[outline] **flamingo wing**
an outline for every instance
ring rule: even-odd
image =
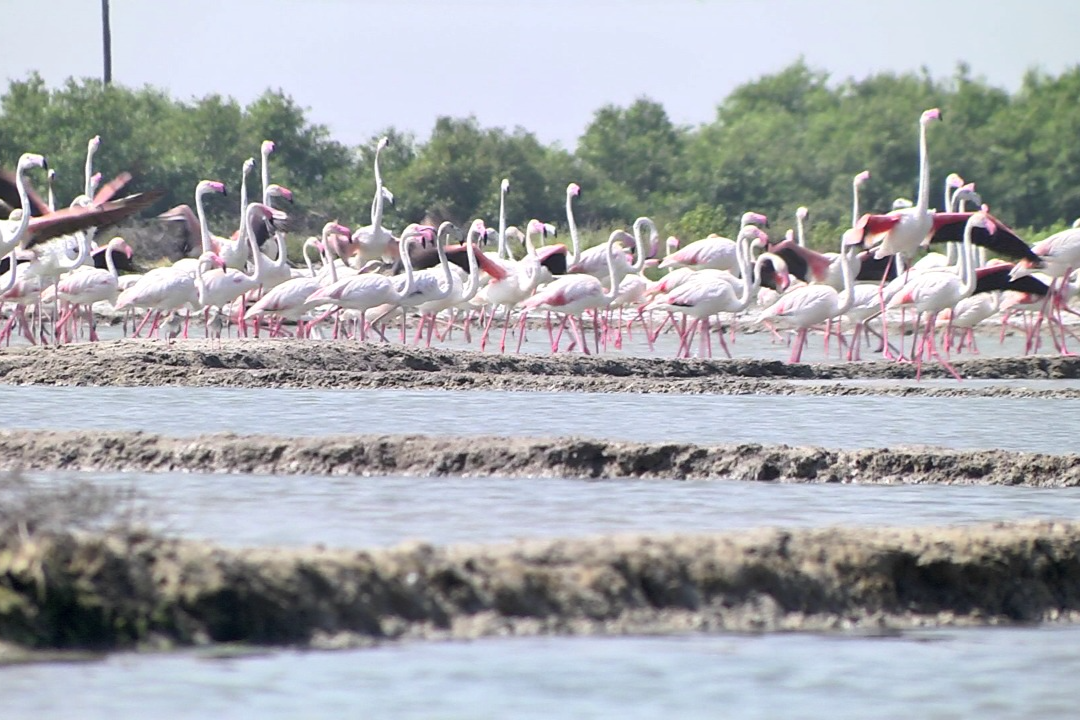
[[[119,200],[106,202],[100,206],[73,207],[60,209],[45,216],[32,218],[28,227],[29,239],[23,242],[25,247],[31,247],[53,238],[93,227],[101,228],[116,224],[156,202],[164,193],[160,189],[128,196]]]
[[[989,216],[995,227],[995,233],[990,233],[981,225],[972,225],[971,242],[1004,257],[1017,260],[1027,260],[1037,264],[1040,259],[1033,249],[1010,228],[995,217]],[[962,242],[967,219],[974,213],[935,213],[933,217],[933,230],[929,242],[934,243],[951,241]]]

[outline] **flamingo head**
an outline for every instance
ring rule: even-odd
[[[102,172],[96,172],[91,176],[90,181],[90,187],[92,192],[96,191],[100,185],[102,178]]]
[[[55,170],[50,168],[48,171],[47,175],[49,182],[55,181],[54,180],[56,175],[56,171]]]
[[[469,234],[476,238],[485,236],[487,231],[484,221],[478,217],[472,223],[470,227]]]
[[[196,189],[196,196],[203,195],[212,192],[219,193],[223,195],[227,195],[227,189],[224,183],[212,180],[202,180],[198,185]]]
[[[967,221],[968,226],[975,227],[982,227],[991,235],[996,232],[997,226],[991,218],[985,206],[983,206],[984,209],[972,214]]]
[[[913,201],[908,198],[898,197],[893,201],[892,206],[892,210],[898,210],[907,209],[913,207],[914,205]]]
[[[928,126],[932,120],[942,120],[942,114],[939,108],[932,108],[923,112],[920,119],[920,124],[924,127]]]
[[[751,225],[745,227],[740,233],[740,237],[749,238],[751,247],[759,249],[766,248],[769,242],[769,236],[765,231],[755,226]]]
[[[287,188],[277,184],[269,184],[266,189],[266,194],[270,197],[281,197],[291,204],[293,204],[294,200],[292,191]]]
[[[276,147],[274,142],[271,140],[264,140],[261,145],[261,155],[265,158],[275,151]]]
[[[351,230],[345,226],[336,221],[330,221],[324,225],[322,232],[324,238],[334,235],[340,235],[346,237],[351,237]],[[316,241],[316,247],[318,247],[318,241]]]
[[[509,179],[503,178],[500,184],[500,191],[504,194],[508,193],[510,186]]]
[[[744,213],[741,219],[741,225],[743,226],[752,225],[765,228],[769,227],[767,216],[753,211],[749,211]]]
[[[127,243],[123,237],[117,236],[112,238],[107,245],[109,251],[123,252],[129,260],[133,255],[133,250]]]
[[[580,186],[576,183],[572,182],[567,185],[567,197],[576,197],[580,196],[581,190]]]
[[[795,238],[794,230],[789,228],[785,233],[785,241],[793,242]]]
[[[798,220],[805,221],[809,214],[808,208],[804,206],[800,206],[796,211],[796,217]]]
[[[212,267],[224,269],[226,264],[224,259],[218,254],[212,251],[208,251],[201,254],[198,259],[200,266],[203,264],[208,264]]]
[[[252,170],[254,168],[255,162],[254,158],[249,158],[244,161],[242,168],[242,172],[244,176],[247,176]]]
[[[858,187],[864,184],[871,176],[870,171],[868,170],[864,170],[856,175],[853,180],[853,184]]]
[[[47,162],[44,156],[36,153],[25,153],[19,157],[18,168],[20,170],[25,170],[34,167],[39,167],[48,170]]]
[[[791,281],[790,272],[787,264],[781,256],[771,253],[763,253],[760,257],[758,261],[762,266],[762,277],[763,285],[768,279],[768,285],[777,291],[783,293],[790,285]]]
[[[100,145],[101,140],[99,135],[96,135],[88,141],[88,154],[92,155],[96,153]]]
[[[957,173],[953,172],[948,175],[946,179],[946,186],[950,188],[959,188],[964,185],[964,181],[962,177]]]
[[[380,152],[382,150],[390,144],[390,140],[388,136],[381,136],[377,143],[376,152]]]
[[[983,205],[981,197],[975,190],[975,183],[968,183],[956,189],[955,199],[974,203],[981,206]]]

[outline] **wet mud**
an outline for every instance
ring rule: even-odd
[[[179,438],[136,432],[104,431],[0,431],[0,470],[189,472],[324,475],[498,476],[511,477],[726,479],[773,482],[986,484],[1049,487],[1080,486],[1080,455],[1056,455],[987,450],[961,451],[924,447],[843,450],[758,444],[701,445],[686,443],[642,443],[573,438],[520,438],[377,435],[295,438],[253,435],[218,434]]]
[[[32,539],[0,551],[0,640],[10,648],[103,650],[216,643],[347,647],[403,638],[473,638],[496,635],[657,633],[661,632],[831,630],[884,632],[927,626],[1075,621],[1080,610],[1080,524],[1043,522],[950,528],[890,529],[763,530],[715,535],[618,536],[593,539],[532,541],[486,546],[434,547],[417,543],[379,551],[283,550],[235,550],[138,534],[80,537],[65,535]]]
[[[237,339],[222,341],[184,341],[169,345],[155,340],[123,340],[52,347],[13,347],[0,350],[0,384],[26,384],[125,386],[183,385],[188,386],[324,388],[422,388],[663,393],[766,394],[1080,397],[1080,388],[1031,389],[1011,383],[971,388],[958,381],[930,386],[890,382],[916,379],[913,365],[882,361],[790,365],[779,361],[745,359],[717,360],[570,355],[499,355],[468,350],[427,349],[396,345],[314,341]],[[957,360],[954,365],[964,378],[983,380],[1067,380],[1080,378],[1080,357],[1035,356]],[[950,378],[946,371],[935,363],[923,367],[923,378]],[[845,380],[881,381],[868,384],[847,384]]]

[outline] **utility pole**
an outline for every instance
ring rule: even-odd
[[[109,0],[102,0],[102,17],[103,39],[103,52],[104,68],[103,81],[106,86],[110,85],[112,80],[111,34],[110,25],[110,21]]]

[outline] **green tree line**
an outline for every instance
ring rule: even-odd
[[[851,177],[865,169],[872,173],[861,193],[863,211],[888,211],[894,198],[915,196],[918,164],[917,119],[924,108],[941,107],[945,122],[930,131],[933,202],[939,205],[945,176],[954,171],[971,181],[998,217],[1033,236],[1064,226],[1080,214],[1080,65],[1055,76],[1030,70],[1018,91],[1009,93],[973,76],[964,64],[944,81],[922,73],[882,73],[838,83],[799,60],[779,72],[744,83],[718,104],[713,120],[696,127],[674,125],[661,104],[643,97],[626,107],[610,105],[598,109],[573,150],[543,144],[528,129],[483,128],[475,118],[439,117],[426,141],[392,127],[378,134],[392,138],[381,158],[383,179],[396,198],[384,222],[396,230],[413,221],[450,219],[463,224],[475,216],[496,221],[500,179],[509,177],[508,222],[522,224],[530,217],[564,223],[565,186],[573,180],[584,189],[575,209],[579,224],[599,230],[630,224],[639,214],[652,216],[665,232],[689,241],[713,232],[732,235],[734,219],[750,208],[768,214],[780,228],[790,226],[798,205],[811,209],[811,244],[828,248],[851,217]],[[330,219],[367,225],[374,186],[372,163],[376,137],[356,148],[337,141],[284,91],[268,91],[246,106],[219,94],[182,102],[153,87],[131,88],[75,78],[54,89],[37,74],[11,82],[0,100],[0,165],[12,167],[22,151],[43,152],[58,171],[57,197],[70,199],[81,191],[86,140],[100,134],[103,144],[94,162],[107,178],[125,169],[135,176],[130,189],[162,188],[167,194],[159,209],[190,201],[198,179],[217,178],[238,189],[241,164],[268,138],[275,141],[271,178],[295,191],[297,226],[309,231]],[[235,203],[216,201],[210,210],[216,228],[239,224]],[[256,172],[251,195],[259,193]]]

